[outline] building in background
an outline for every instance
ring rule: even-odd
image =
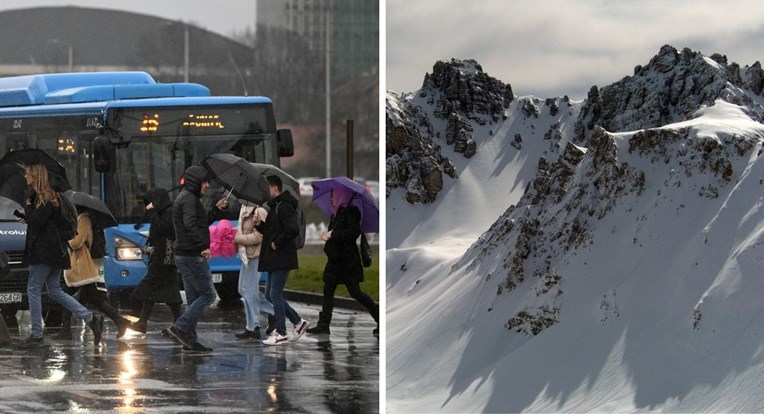
[[[241,36],[226,37],[185,22],[165,19],[145,14],[143,10],[133,12],[70,6],[39,7],[0,11],[0,77],[7,76],[64,72],[145,71],[160,83],[189,82],[209,86],[212,95],[267,96],[273,100],[275,116],[284,128],[292,128],[296,154],[284,162],[294,176],[333,176],[346,174],[346,121],[353,120],[355,162],[353,168],[355,176],[376,181],[379,177],[379,61],[379,3],[375,0],[301,0],[271,0],[257,2],[257,29]],[[327,22],[331,22],[330,71],[326,70]]]
[[[324,56],[327,50],[327,27],[330,26],[330,39],[331,79],[334,84],[341,84],[356,78],[378,72],[379,68],[379,2],[375,0],[261,0],[257,2],[256,13],[258,26],[287,29],[303,37],[307,43],[310,50]]]

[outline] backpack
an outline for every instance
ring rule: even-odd
[[[371,248],[368,242],[366,235],[362,231],[360,242],[360,251],[362,263],[363,267],[370,267],[372,263],[372,255]]]
[[[106,245],[104,233],[103,229],[97,224],[93,224],[92,229],[93,237],[92,244],[90,247],[90,252],[91,258],[95,259],[99,259],[104,257],[106,253]]]
[[[77,212],[74,205],[64,193],[59,192],[58,194],[61,214],[61,220],[56,223],[56,227],[60,238],[68,245],[68,241],[74,238],[77,234]]]
[[[305,216],[302,210],[298,207],[295,209],[298,223],[299,233],[294,239],[293,242],[297,250],[304,247],[305,243],[306,235],[306,223]],[[276,204],[277,211],[281,201]]]

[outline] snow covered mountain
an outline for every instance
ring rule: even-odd
[[[587,99],[515,97],[510,86],[488,76],[475,61],[437,62],[418,92],[387,95],[387,408],[393,412],[623,412],[642,411],[705,412],[763,412],[763,71],[759,62],[742,68],[723,57],[664,46],[647,64],[615,84],[591,89]]]

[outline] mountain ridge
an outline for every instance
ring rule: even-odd
[[[571,109],[572,101],[566,96],[556,98],[514,97],[512,87],[484,73],[477,61],[453,59],[449,62],[437,61],[431,74],[426,74],[421,89],[413,93],[398,95],[389,91],[386,98],[386,195],[396,188],[407,188],[406,198],[411,202],[432,202],[443,186],[444,175],[453,178],[457,177],[453,161],[442,149],[444,143],[468,158],[475,154],[478,143],[486,137],[476,131],[479,126],[494,125],[506,120],[507,115],[500,112],[514,102],[521,102],[520,111],[526,118],[538,118],[543,111],[555,117],[561,109]],[[681,51],[665,44],[646,66],[635,66],[635,74],[600,89],[596,85],[591,88],[587,98],[579,104],[574,134],[570,139],[579,145],[586,146],[589,134],[596,124],[611,132],[617,132],[658,127],[662,125],[691,119],[701,106],[711,106],[717,98],[739,105],[757,122],[763,122],[763,70],[759,61],[741,68],[736,62],[728,64],[726,56],[715,53],[710,58],[686,48]],[[444,129],[445,141],[441,139],[441,128],[435,128],[433,123],[446,120],[447,124]],[[523,136],[515,136],[516,147],[521,145]],[[430,115],[425,114],[427,107],[432,107]],[[559,134],[553,127],[548,133]],[[754,102],[759,95],[760,104]]]
[[[392,153],[386,166],[396,182],[388,188],[388,249],[386,254],[388,313],[388,408],[405,411],[559,412],[564,411],[762,411],[763,239],[763,159],[762,95],[736,85],[723,74],[707,83],[709,89],[675,88],[709,93],[676,96],[678,103],[662,113],[662,93],[673,89],[671,83],[632,78],[640,87],[614,88],[635,91],[650,83],[654,89],[645,92],[657,106],[656,120],[647,118],[647,127],[637,128],[631,122],[644,115],[623,116],[599,114],[599,119],[624,126],[625,131],[608,131],[592,118],[595,99],[576,101],[564,98],[502,97],[500,114],[461,111],[468,106],[451,103],[457,116],[471,128],[476,151],[468,156],[442,140],[455,114],[436,113],[442,94],[430,88],[402,97],[389,93],[388,139],[398,130],[398,148],[413,151]],[[418,169],[418,156],[431,160],[427,172],[449,165],[455,178],[442,178],[439,192],[416,193],[430,184]],[[663,47],[661,55],[636,73],[663,70],[673,50]],[[676,54],[729,73],[718,61],[690,51]],[[691,112],[680,102],[699,102]],[[745,75],[739,85],[754,84]],[[418,117],[406,119],[413,107]],[[597,95],[612,94],[606,86]]]

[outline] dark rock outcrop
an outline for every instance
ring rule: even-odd
[[[399,96],[389,92],[386,116],[386,183],[387,193],[396,188],[406,188],[406,201],[427,203],[433,201],[443,185],[444,174],[452,178],[457,178],[452,160],[442,154],[441,131],[435,131],[424,107],[432,108],[432,118],[446,120],[446,127],[443,132],[444,144],[466,158],[474,157],[478,148],[473,125],[484,125],[498,122],[513,99],[511,86],[486,75],[474,60],[452,60],[448,62],[439,60],[434,66],[432,74],[426,74],[422,87],[417,93],[417,99],[410,95]]]
[[[748,114],[754,121],[763,122],[763,111],[761,106],[755,104],[751,95],[763,95],[763,71],[759,62],[741,69],[737,63],[728,64],[727,57],[717,54],[708,57],[687,48],[680,51],[666,44],[645,66],[636,66],[634,74],[599,90],[595,86],[591,89],[578,121],[575,142],[586,146],[592,129],[598,125],[611,132],[623,132],[657,127],[694,118],[697,111],[704,106],[711,106],[719,99],[751,109]]]

